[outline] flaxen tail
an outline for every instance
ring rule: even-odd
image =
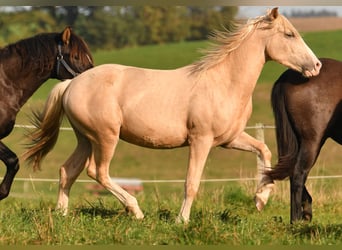
[[[36,112],[33,113],[34,115],[32,122],[36,129],[31,133],[27,135],[31,141],[28,145],[27,150],[23,155],[23,159],[33,164],[33,170],[40,169],[40,165],[42,160],[53,148],[57,140],[59,134],[59,130],[63,117],[64,113],[62,101],[63,101],[63,94],[71,81],[72,80],[66,80],[56,85],[52,90],[45,104],[44,109],[42,113]]]
[[[291,116],[288,111],[286,107],[286,91],[285,84],[287,81],[287,74],[292,73],[288,69],[275,83],[272,90],[271,99],[272,106],[275,119],[276,131],[276,135],[278,155],[278,162],[275,167],[271,170],[264,173],[274,180],[281,180],[292,175],[292,173],[296,159],[299,153],[299,143],[298,139],[296,135],[295,129],[291,120]]]

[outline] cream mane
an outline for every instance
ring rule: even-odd
[[[218,64],[224,60],[228,54],[237,49],[244,40],[258,27],[260,23],[266,23],[267,25],[261,28],[265,29],[273,27],[274,22],[270,19],[268,15],[252,18],[246,23],[233,23],[229,29],[226,28],[222,31],[215,31],[211,34],[209,38],[212,42],[210,48],[201,51],[204,55],[200,60],[192,64],[190,70],[191,74],[201,72],[209,69]]]

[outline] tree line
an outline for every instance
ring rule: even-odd
[[[55,32],[61,30],[68,25],[72,27],[77,33],[85,39],[92,49],[109,49],[151,44],[155,44],[193,40],[205,40],[212,30],[216,29],[220,29],[224,26],[228,26],[235,17],[238,11],[238,7],[208,7],[170,6],[166,7],[148,6],[92,6],[88,7],[74,6],[62,6],[58,7],[48,6],[47,7],[15,8],[6,11],[2,10],[0,17],[0,46],[43,32]]]

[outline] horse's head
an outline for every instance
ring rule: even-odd
[[[278,13],[278,8],[274,8],[265,15],[257,28],[260,30],[266,45],[266,50],[265,51],[267,59],[273,60],[302,73],[305,77],[309,77],[318,75],[321,67],[321,63],[312,51],[306,44],[298,32],[286,18]]]
[[[62,33],[58,34],[56,38],[57,46],[57,50],[56,73],[56,78],[61,80],[73,78],[75,76],[94,66],[92,56],[88,47],[84,40],[72,32],[71,27],[66,27]]]

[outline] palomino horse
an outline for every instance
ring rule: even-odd
[[[286,18],[278,14],[277,7],[266,15],[249,21],[232,32],[217,32],[214,38],[218,44],[202,59],[193,64],[173,70],[154,70],[111,64],[98,66],[82,74],[70,82],[61,83],[52,91],[42,115],[37,118],[38,130],[32,134],[33,145],[26,153],[26,158],[33,161],[35,167],[39,168],[42,158],[53,146],[57,138],[61,119],[64,111],[72,125],[78,140],[78,145],[73,153],[60,169],[60,187],[57,207],[66,213],[68,205],[69,190],[81,171],[86,168],[89,176],[96,180],[117,197],[124,206],[138,218],[143,218],[143,214],[138,205],[136,198],[130,195],[112,181],[109,176],[109,166],[119,139],[144,147],[166,149],[189,146],[189,161],[185,187],[185,197],[177,220],[188,221],[192,204],[199,187],[202,172],[209,152],[212,147],[218,146],[256,152],[261,156],[266,166],[270,167],[271,154],[267,146],[245,133],[244,129],[252,111],[252,93],[264,64],[268,60],[274,60],[301,72],[308,77],[319,74],[321,64]]]
[[[312,199],[305,186],[306,179],[318,156],[327,138],[331,138],[342,145],[342,133],[341,129],[342,123],[342,62],[330,59],[321,59],[322,67],[319,75],[311,78],[306,78],[297,72],[292,70],[285,71],[276,82],[272,91],[272,107],[275,115],[276,133],[278,152],[278,163],[272,170],[266,172],[267,178],[264,179],[263,184],[267,184],[272,183],[272,180],[281,180],[290,176],[291,208],[291,222],[297,221],[302,219],[307,220],[312,220]]]
[[[9,135],[12,130],[15,123],[16,116],[20,109],[34,92],[49,78],[56,78],[61,80],[70,78],[94,66],[87,44],[82,39],[73,33],[68,26],[62,33],[43,33],[30,38],[19,41],[0,49],[0,91],[1,95],[0,106],[0,140]],[[6,164],[6,173],[0,187],[0,200],[8,196],[14,178],[19,168],[19,162],[16,154],[9,149],[4,143],[0,141],[0,159]]]

